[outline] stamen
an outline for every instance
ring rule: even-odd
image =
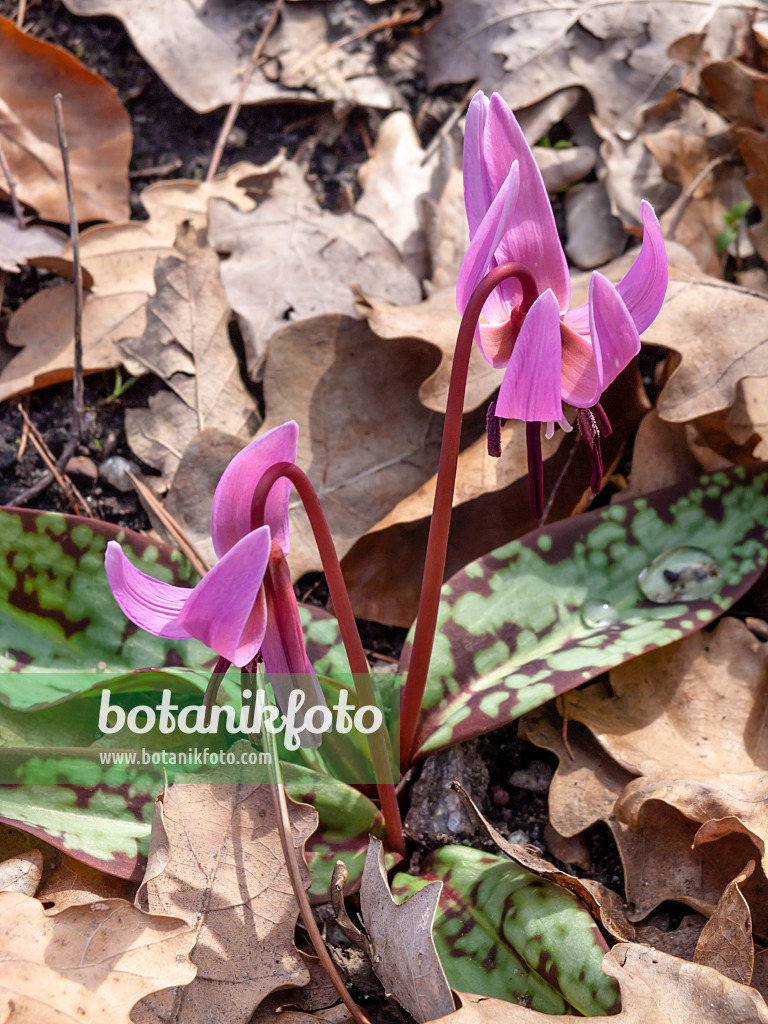
[[[612,434],[612,427],[605,411],[599,401],[592,409],[601,431],[604,435],[609,436]]]
[[[502,422],[501,418],[495,415],[496,402],[492,400],[488,407],[486,418],[486,424],[488,453],[490,457],[500,458],[502,453],[501,444],[501,428]]]
[[[577,415],[577,423],[579,431],[585,442],[592,466],[592,473],[590,483],[591,490],[596,495],[599,491],[602,483],[603,467],[600,439],[600,433],[597,421],[591,409],[579,409]]]
[[[531,511],[537,522],[543,514],[544,506],[543,477],[543,464],[541,442],[541,423],[537,422],[526,423],[526,438],[527,442],[529,490]]]

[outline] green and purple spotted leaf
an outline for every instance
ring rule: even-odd
[[[616,981],[602,973],[601,960],[608,947],[587,909],[569,892],[520,868],[509,860],[467,847],[446,846],[428,857],[418,878],[401,872],[395,876],[391,889],[398,902],[432,880],[444,882],[433,929],[433,938],[449,984],[454,989],[518,1003],[548,1014],[604,1015],[618,1011],[620,999]]]
[[[768,560],[768,468],[762,463],[705,476],[695,482],[657,491],[642,498],[574,517],[531,533],[466,566],[444,585],[434,646],[415,746],[417,757],[488,732],[618,664],[694,632],[728,609],[755,581]],[[638,576],[657,556],[679,547],[700,548],[714,559],[719,575],[716,591],[705,599],[674,599],[678,581],[670,579],[670,604],[647,601],[638,586]],[[402,666],[408,666],[410,637],[403,652]]]

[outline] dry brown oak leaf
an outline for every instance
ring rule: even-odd
[[[693,958],[695,962],[712,967],[733,980],[746,985],[751,983],[755,959],[749,906],[740,888],[744,881],[752,875],[755,867],[755,861],[749,861],[742,872],[733,879],[726,888],[714,913],[704,927],[699,938]]]
[[[8,216],[0,216],[0,270],[15,273],[19,272],[24,264],[33,263],[37,257],[61,257],[67,246],[68,238],[64,233],[55,229],[37,226],[20,227],[16,219]]]
[[[750,858],[757,859],[758,867],[742,888],[751,908],[754,931],[761,936],[768,934],[768,850],[768,737],[761,727],[765,713],[768,650],[738,619],[724,618],[713,633],[697,633],[627,663],[611,672],[611,694],[599,683],[564,698],[566,716],[586,726],[616,767],[634,778],[617,791],[612,813],[616,820],[614,830],[626,872],[627,898],[636,906],[632,918],[638,920],[666,898],[682,901],[709,916],[726,886]],[[567,789],[554,784],[550,793],[553,825],[559,830],[557,804],[571,799]],[[594,806],[595,819],[604,816],[604,807]]]
[[[155,269],[158,259],[183,256],[174,246],[179,227],[186,222],[197,230],[206,228],[209,198],[220,196],[246,210],[255,205],[238,181],[269,176],[273,164],[262,167],[240,162],[209,183],[180,180],[153,184],[143,191],[141,198],[149,219],[90,228],[80,235],[80,249],[87,285],[83,311],[83,365],[86,373],[118,366],[124,358],[116,343],[125,338],[141,337],[147,325],[147,302],[155,291]],[[74,294],[71,284],[60,284],[37,292],[13,314],[7,328],[7,342],[20,350],[0,373],[0,401],[29,390],[70,378],[73,355]],[[63,258],[44,263],[64,276],[72,276],[71,250]],[[141,372],[140,366],[133,365],[134,372]]]
[[[166,382],[172,392],[154,396],[149,409],[126,410],[126,434],[129,445],[142,460],[161,471],[161,486],[169,486],[187,446],[207,427],[240,437],[244,445],[251,439],[259,424],[255,403],[242,382],[238,360],[230,342],[228,331],[230,312],[220,279],[218,257],[205,241],[205,233],[186,222],[180,226],[174,243],[178,256],[158,259],[155,268],[156,293],[148,301],[146,327],[142,336],[119,343],[128,365],[137,364],[141,372],[151,372]]]
[[[382,844],[377,838],[370,837],[360,889],[360,900],[364,923],[370,940],[373,970],[384,986],[385,992],[395,998],[421,1024],[450,1013],[454,1007],[454,1001],[432,938],[432,927],[442,886],[441,882],[431,882],[401,904],[396,903],[391,894],[387,880]]]
[[[757,991],[727,978],[712,968],[682,960],[645,945],[620,942],[606,954],[602,962],[603,972],[617,979],[621,991],[622,1009],[616,1016],[580,1018],[587,1024],[598,1024],[607,1020],[620,1024],[768,1024],[768,1007]],[[441,1019],[441,1024],[573,1024],[573,1016],[544,1014],[506,1001],[459,993],[463,1005],[461,1009]]]
[[[400,500],[415,490],[437,470],[443,417],[424,408],[418,400],[419,383],[434,369],[438,357],[433,347],[412,339],[386,341],[376,337],[363,322],[346,317],[329,315],[289,324],[273,337],[265,370],[264,393],[267,412],[263,431],[293,417],[299,424],[298,464],[307,472],[318,493],[340,557]],[[320,568],[315,541],[302,506],[297,502],[291,504],[291,570],[295,577]]]
[[[18,199],[34,207],[42,219],[65,223],[69,221],[66,192],[53,107],[53,95],[62,94],[76,215],[79,221],[120,220],[129,215],[129,193],[128,170],[132,145],[130,118],[119,100],[116,90],[99,76],[83,67],[72,55],[58,47],[19,31],[9,18],[0,18],[0,140]],[[0,176],[0,191],[8,188],[4,176]]]
[[[181,916],[194,929],[195,943],[191,958],[199,971],[192,986],[171,990],[143,1001],[133,1014],[134,1024],[220,1024],[246,1024],[261,1000],[276,988],[305,985],[310,976],[293,942],[298,910],[281,847],[269,785],[199,784],[171,785],[155,806],[147,874],[136,901],[154,912]],[[311,881],[303,857],[303,846],[318,824],[315,808],[288,800],[292,837],[307,887]]]
[[[130,1010],[140,998],[172,985],[188,985],[196,974],[188,955],[195,938],[188,925],[177,917],[149,915],[121,899],[110,899],[48,915],[38,900],[20,893],[2,892],[0,896],[0,1018],[24,1024],[69,1024],[77,1020],[95,1024],[129,1024]]]
[[[245,341],[249,373],[255,377],[261,370],[268,341],[287,319],[297,321],[322,314],[355,314],[354,297],[350,288],[355,284],[395,302],[414,302],[422,296],[419,283],[405,265],[397,249],[370,220],[352,211],[337,215],[321,208],[298,165],[286,162],[272,184],[271,193],[253,210],[245,214],[225,202],[211,202],[209,241],[219,251],[231,254],[222,264],[222,279],[230,304],[239,317]]]
[[[232,104],[239,92],[243,71],[263,25],[250,5],[239,7],[223,0],[143,0],[139,8],[132,0],[65,0],[70,12],[84,16],[111,15],[121,19],[140,53],[175,94],[192,109],[201,113]],[[322,100],[338,102],[346,107],[373,106],[389,109],[405,105],[395,88],[379,76],[374,59],[374,47],[356,47],[353,52],[332,43],[340,26],[361,29],[381,21],[381,13],[355,11],[354,24],[345,13],[344,4],[334,0],[318,4],[285,4],[278,25],[271,34],[264,51],[265,60],[257,67],[245,92],[244,103],[263,103],[276,100]]]

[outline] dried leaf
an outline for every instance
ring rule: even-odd
[[[185,222],[179,229],[175,247],[181,256],[158,260],[155,271],[156,293],[147,304],[147,325],[142,337],[123,341],[120,346],[131,362],[138,362],[142,370],[152,372],[166,381],[174,393],[159,402],[151,410],[132,409],[125,420],[129,445],[134,437],[141,438],[139,456],[162,471],[161,485],[168,485],[188,444],[204,429],[211,428],[241,437],[244,443],[253,436],[257,423],[256,405],[241,381],[238,361],[228,337],[229,309],[219,277],[219,261],[201,234]],[[163,449],[159,457],[149,451],[143,440],[149,431]]]
[[[172,785],[156,805],[148,870],[137,901],[154,912],[182,916],[194,931],[194,960],[199,972],[192,986],[147,999],[133,1013],[134,1024],[152,1024],[170,1019],[188,1024],[225,1019],[231,1024],[246,1023],[261,1000],[276,988],[307,983],[307,970],[292,942],[298,911],[278,837],[270,786],[219,784]],[[315,809],[289,801],[294,843],[299,861],[303,861],[303,845],[318,824]]]
[[[413,895],[403,904],[398,905],[392,897],[387,880],[381,841],[371,837],[361,884],[360,896],[363,919],[372,945],[373,969],[386,989],[420,1024],[452,1013],[454,1002],[432,939],[432,926],[443,883],[431,884]]]
[[[387,298],[406,302],[420,298],[420,285],[403,263],[396,249],[369,220],[352,212],[336,215],[320,208],[298,165],[288,162],[274,182],[270,195],[249,213],[243,213],[222,202],[211,202],[209,240],[217,250],[231,254],[222,264],[222,279],[230,304],[239,316],[245,340],[250,375],[259,372],[269,339],[289,319],[298,320],[323,314],[353,314],[355,305],[350,286],[357,284]]]
[[[146,304],[155,290],[155,264],[160,257],[181,256],[173,246],[179,226],[187,220],[194,229],[206,228],[209,198],[219,196],[248,210],[254,203],[236,183],[245,178],[263,178],[272,172],[272,165],[237,164],[211,183],[180,181],[155,183],[142,192],[142,200],[150,219],[114,225],[102,225],[87,230],[80,235],[81,258],[90,281],[90,290],[86,293],[83,312],[83,364],[86,373],[117,366],[123,357],[116,343],[124,338],[141,337],[146,327]],[[72,285],[64,284],[41,290],[12,315],[8,328],[8,344],[23,349],[0,372],[0,400],[71,377],[73,350],[74,301]],[[71,273],[71,262],[58,260],[53,268],[64,274]]]
[[[39,257],[51,257],[60,256],[65,250],[68,240],[67,236],[55,229],[37,226],[31,226],[21,229],[15,219],[8,216],[0,216],[0,270],[15,273],[20,271],[23,265],[33,261]]]
[[[681,425],[662,421],[653,409],[645,417],[638,428],[632,452],[632,464],[628,487],[614,498],[614,502],[628,500],[661,488],[674,485],[690,477],[699,475],[700,467],[686,442],[685,428]]]
[[[744,985],[750,985],[754,963],[754,947],[752,939],[751,919],[749,907],[739,887],[754,872],[755,862],[749,861],[742,872],[730,882],[722,896],[714,913],[703,929],[696,947],[694,959],[696,963],[711,966],[727,977]]]
[[[239,90],[243,67],[249,59],[262,25],[250,8],[240,9],[222,0],[209,0],[204,5],[187,3],[183,0],[147,0],[139,10],[131,0],[66,0],[66,7],[75,14],[91,16],[109,14],[122,20],[142,56],[180,99],[199,114],[232,104]],[[287,4],[281,14],[281,22],[265,46],[266,63],[256,69],[244,96],[244,103],[263,103],[275,100],[337,100],[351,106],[378,106],[386,108],[403,105],[396,90],[379,78],[373,59],[373,52],[348,54],[343,47],[333,45],[334,28],[345,21],[343,5],[329,2],[319,5]],[[376,23],[382,17],[373,10],[355,21],[355,27]]]
[[[764,459],[768,456],[768,378],[746,378],[739,382],[735,401],[727,415],[727,431],[737,444],[744,445],[753,442],[757,434],[760,440],[751,453],[757,458]]]
[[[381,519],[397,501],[414,491],[437,469],[441,427],[440,418],[419,404],[417,393],[420,381],[435,367],[434,349],[412,340],[384,341],[375,337],[363,322],[329,314],[284,327],[272,341],[263,384],[267,413],[263,431],[292,416],[300,423],[298,462],[307,471],[318,493],[341,557],[359,536]],[[297,504],[291,508],[291,567],[294,577],[320,567],[315,542],[303,509]]]
[[[28,896],[34,896],[40,881],[43,867],[43,854],[38,850],[30,850],[17,856],[0,862],[0,891],[6,891],[22,893]]]
[[[2,892],[0,896],[0,940],[3,952],[0,961],[0,1004],[7,1020],[58,1022],[81,1020],[129,1024],[129,1014],[134,1004],[148,994],[175,985],[188,985],[195,976],[195,967],[187,957],[195,939],[192,930],[176,917],[150,915],[117,898],[46,915],[41,902],[23,894]]]
[[[89,865],[80,862],[63,853],[58,853],[56,863],[37,894],[38,898],[45,903],[52,903],[55,912],[59,912],[69,907],[97,902],[110,898],[121,898],[133,903],[137,885],[127,880],[109,875]]]
[[[757,991],[730,980],[711,968],[690,963],[644,945],[620,942],[603,959],[603,972],[618,980],[621,989],[622,1011],[609,1019],[619,1024],[746,1024],[767,1024],[768,1008]],[[566,1024],[573,1021],[573,1016],[545,1014],[496,999],[489,999],[458,993],[463,1004],[461,1009],[443,1019],[443,1024]],[[603,1015],[581,1018],[589,1024],[598,1024],[607,1020]]]
[[[373,221],[384,236],[395,245],[402,256],[405,264],[418,279],[428,276],[428,257],[420,207],[420,197],[429,192],[432,176],[432,162],[423,163],[424,153],[411,116],[404,111],[396,111],[387,117],[380,126],[372,157],[360,167],[358,174],[363,194],[355,206],[355,211]]]
[[[127,170],[131,155],[132,139],[129,116],[121,104],[114,88],[62,49],[20,31],[9,18],[0,18],[0,137],[18,198],[36,209],[41,218],[64,223],[68,222],[68,208],[52,100],[54,94],[62,93],[76,213],[80,221],[121,219],[129,215]]]

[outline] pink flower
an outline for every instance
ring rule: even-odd
[[[108,544],[104,563],[114,598],[127,617],[151,634],[168,638],[195,638],[238,667],[245,667],[261,653],[281,709],[286,710],[292,689],[303,689],[307,708],[326,704],[306,652],[297,604],[285,558],[289,549],[288,504],[291,486],[287,479],[280,479],[271,489],[266,505],[264,526],[251,530],[251,505],[254,489],[265,470],[278,462],[296,462],[298,427],[293,420],[265,432],[234,457],[222,476],[213,498],[211,525],[213,545],[219,561],[192,590],[158,581],[135,568],[114,540]],[[302,745],[317,745],[321,737],[303,732]]]
[[[460,271],[457,289],[457,307],[463,313],[476,286],[489,271],[505,262],[524,264],[534,279],[538,296],[526,309],[520,281],[509,277],[490,296],[483,309],[485,321],[477,327],[476,339],[488,364],[505,370],[494,414],[531,423],[564,424],[563,402],[585,411],[598,407],[600,396],[640,350],[639,335],[652,323],[661,308],[668,281],[667,258],[657,217],[648,202],[640,204],[644,231],[642,247],[632,267],[616,287],[597,271],[591,278],[588,302],[570,311],[570,281],[566,258],[559,240],[549,199],[539,169],[512,112],[497,93],[489,99],[480,91],[474,97],[467,113],[463,162],[465,201],[471,241]],[[578,417],[582,428],[589,418],[598,437],[594,416]]]

